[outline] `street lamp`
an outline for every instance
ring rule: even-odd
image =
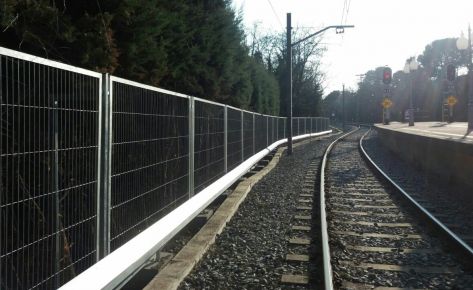
[[[288,146],[287,151],[288,155],[291,155],[293,150],[292,133],[292,48],[297,45],[301,43],[330,29],[336,29],[337,34],[343,33],[345,28],[353,28],[355,25],[336,25],[328,26],[295,42],[292,42],[292,34],[291,17],[291,13],[287,13],[287,35],[286,39],[287,43],[286,48],[287,68],[287,91],[288,101],[287,99],[288,114],[287,118]]]
[[[467,48],[468,54],[468,73],[467,75],[468,81],[468,132],[473,131],[473,79],[472,72],[473,68],[472,59],[471,33],[471,29],[469,25],[468,32],[468,39],[466,39],[462,33],[460,38],[457,38],[456,45],[459,50],[466,50]]]
[[[411,89],[409,100],[409,126],[414,126],[414,117],[413,98],[413,77],[411,77],[410,85]],[[410,74],[408,73],[413,72],[418,69],[418,64],[414,57],[410,62],[408,61],[407,60],[403,70],[404,74]]]

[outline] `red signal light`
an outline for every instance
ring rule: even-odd
[[[383,71],[383,83],[387,85],[389,85],[391,83],[392,79],[392,72],[391,68],[387,67],[385,67]]]

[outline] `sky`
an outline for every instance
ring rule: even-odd
[[[243,11],[243,19],[245,27],[253,27],[254,23],[258,23],[259,29],[266,31],[286,31],[286,13],[292,13],[292,27],[310,27],[315,32],[325,26],[343,24],[351,24],[356,26],[352,29],[346,29],[344,34],[336,34],[334,29],[324,33],[322,37],[327,49],[323,56],[322,63],[322,69],[325,74],[324,89],[324,96],[334,90],[341,90],[343,83],[347,88],[356,89],[359,75],[377,67],[386,65],[392,68],[393,72],[403,69],[406,59],[421,54],[426,46],[434,40],[450,37],[459,37],[461,32],[467,33],[469,23],[473,23],[473,0],[319,0],[233,0],[234,9]]]

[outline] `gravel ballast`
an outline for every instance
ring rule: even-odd
[[[310,271],[295,264],[289,264],[285,261],[285,257],[289,252],[288,240],[292,237],[291,226],[299,223],[293,218],[296,211],[298,196],[301,192],[303,180],[309,164],[320,159],[328,145],[336,137],[331,136],[321,138],[294,148],[294,152],[292,156],[283,155],[277,166],[260,181],[253,188],[213,245],[193,270],[181,284],[179,289],[275,289],[287,287],[280,284],[281,275],[291,272],[295,274]]]

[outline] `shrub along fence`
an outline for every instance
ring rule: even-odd
[[[128,241],[204,188],[267,146],[286,137],[286,118],[264,115],[102,74],[21,53],[0,47],[0,133],[0,289],[53,289],[59,287]],[[328,131],[328,119],[324,118],[294,118],[293,127],[295,135]]]

